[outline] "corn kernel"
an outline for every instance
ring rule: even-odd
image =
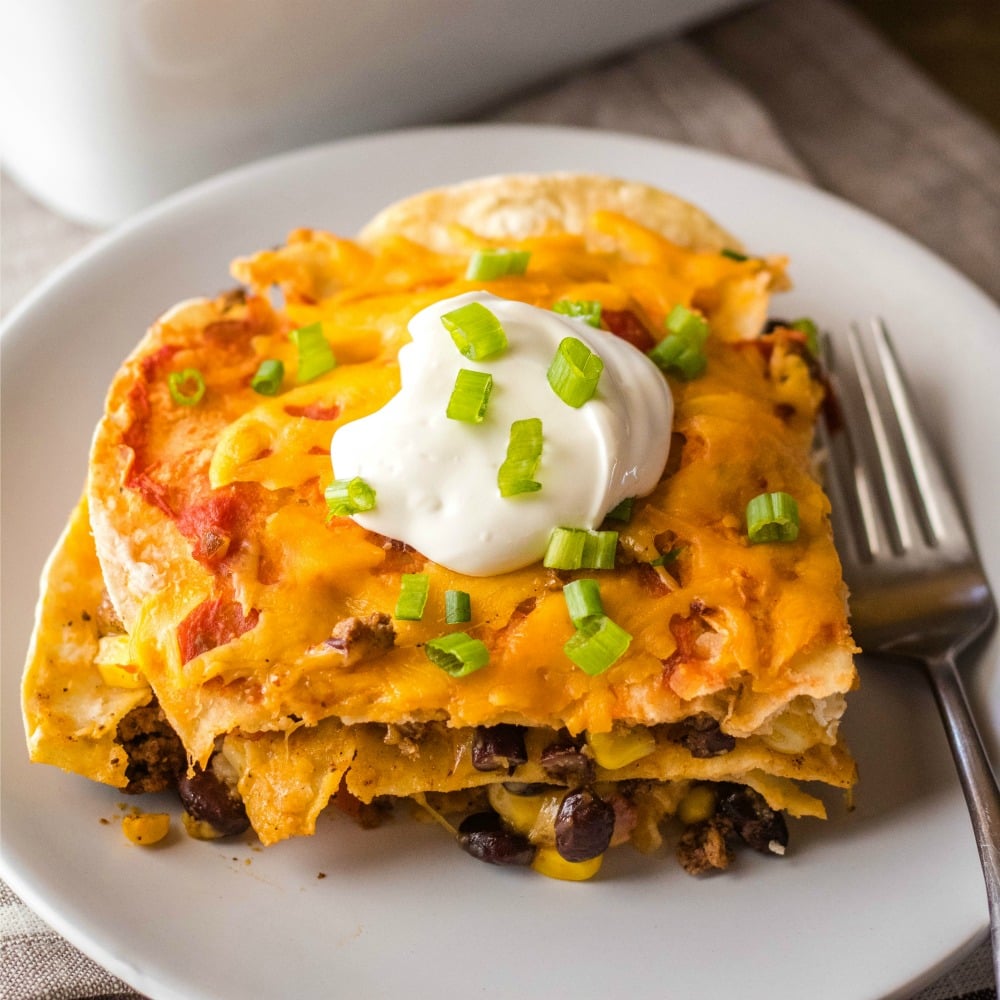
[[[515,795],[498,783],[489,786],[488,795],[490,804],[510,828],[523,835],[529,834],[536,821],[545,795]]]
[[[156,843],[164,839],[169,831],[170,819],[169,814],[163,813],[148,813],[125,816],[122,821],[123,834],[133,843],[142,846],[148,846]]]
[[[716,804],[716,795],[711,786],[702,784],[693,786],[678,805],[677,817],[686,825],[690,825],[706,821],[714,815]]]
[[[817,726],[806,717],[786,712],[772,720],[770,733],[762,737],[764,742],[772,749],[780,753],[795,754],[803,753],[818,742]]]
[[[598,765],[607,770],[617,770],[647,756],[657,748],[654,736],[648,729],[638,727],[633,729],[612,731],[608,733],[596,733],[588,734],[587,741]]]
[[[224,836],[211,824],[203,820],[196,819],[185,810],[181,816],[182,823],[187,834],[194,839],[203,840],[214,840]]]
[[[547,877],[560,880],[573,881],[583,881],[588,880],[597,874],[601,867],[604,855],[599,855],[594,858],[581,862],[571,862],[564,859],[555,848],[547,847],[540,847],[537,851],[532,864],[534,870]]]

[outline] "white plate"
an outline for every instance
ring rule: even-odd
[[[931,699],[922,684],[864,664],[864,687],[851,700],[848,729],[862,769],[856,810],[828,821],[794,823],[792,849],[783,861],[744,854],[726,876],[696,881],[670,860],[615,851],[598,882],[577,886],[481,865],[464,855],[437,828],[401,821],[366,834],[341,817],[321,821],[318,836],[259,851],[244,843],[204,844],[178,836],[162,849],[139,851],[99,818],[116,817],[121,795],[50,767],[27,765],[16,694],[40,567],[83,483],[89,435],[111,374],[150,321],[178,299],[228,288],[230,258],[280,241],[293,226],[309,225],[351,234],[381,205],[424,187],[500,171],[570,169],[599,171],[652,182],[700,203],[758,252],[790,252],[797,289],[774,307],[777,315],[811,314],[836,331],[873,312],[886,316],[966,502],[992,577],[1000,582],[1000,533],[994,512],[1000,481],[996,372],[1000,370],[1000,314],[989,300],[938,259],[873,218],[813,189],[724,158],[643,139],[554,128],[474,127],[393,133],[308,150],[238,171],[171,200],[110,236],[62,271],[11,317],[3,338],[3,875],[46,920],[117,975],[154,997],[485,996],[828,998],[871,998],[910,991],[980,939],[986,925],[985,895],[967,816]],[[994,754],[1000,737],[1000,659],[994,639],[972,693]]]

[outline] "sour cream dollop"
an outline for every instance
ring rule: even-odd
[[[551,311],[477,291],[434,303],[413,317],[408,326],[412,341],[398,352],[402,389],[377,412],[342,426],[332,438],[331,453],[334,475],[340,479],[360,477],[376,491],[375,507],[352,517],[363,527],[407,543],[438,564],[469,576],[497,575],[540,561],[555,527],[597,528],[607,513],[626,498],[649,494],[661,477],[668,455],[674,404],[666,380],[653,363],[633,346],[609,333]],[[604,361],[604,368],[594,397],[577,409],[566,404],[550,387],[546,373],[560,343],[567,335],[581,340]],[[500,495],[496,475],[506,456],[512,422],[534,417],[542,420],[543,448],[535,479],[542,484],[539,491],[506,498]],[[441,315],[477,301],[498,316],[509,343],[504,353],[478,362],[463,357],[441,321]],[[494,379],[485,420],[478,425],[447,418],[445,411],[460,368],[489,372]]]

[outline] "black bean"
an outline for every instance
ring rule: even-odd
[[[788,830],[783,814],[770,808],[763,796],[749,787],[729,783],[718,786],[717,812],[731,821],[735,831],[744,842],[759,852],[781,854],[788,843]]]
[[[491,812],[481,812],[466,817],[459,826],[458,839],[460,846],[468,853],[479,860],[496,865],[530,865],[535,856],[535,848],[526,837],[505,829],[498,814]]]
[[[512,724],[501,724],[490,727],[477,726],[475,731],[472,749],[472,764],[478,771],[491,771],[506,769],[511,775],[519,764],[525,763],[528,759],[523,728]]]
[[[670,725],[667,730],[670,739],[686,748],[695,758],[706,758],[720,755],[734,750],[736,743],[735,738],[723,732],[717,720],[706,714],[699,714],[688,718],[678,723]]]
[[[540,764],[546,774],[554,780],[572,785],[582,785],[592,781],[595,773],[594,761],[568,736],[550,744],[543,749],[540,756]]]
[[[193,819],[209,824],[221,836],[228,836],[244,832],[250,825],[241,797],[216,775],[210,764],[207,770],[196,767],[193,773],[182,775],[178,782],[178,791],[186,810]]]
[[[568,861],[577,862],[588,860],[604,853],[610,845],[615,823],[615,812],[613,806],[599,797],[593,790],[586,788],[566,794],[558,811],[555,822],[555,846],[561,857]]]
[[[503,829],[503,821],[499,814],[491,810],[486,810],[467,815],[461,822],[458,829],[459,834],[498,831]]]

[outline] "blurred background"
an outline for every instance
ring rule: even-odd
[[[1000,4],[992,0],[959,0],[952,2],[937,0],[849,0],[851,6],[949,93],[992,125],[994,129],[1000,130]]]
[[[303,145],[384,128],[457,120],[539,121],[635,131],[711,148],[809,178],[887,218],[950,259],[995,296],[981,238],[973,238],[964,258],[945,245],[934,225],[913,226],[912,212],[869,178],[831,176],[846,134],[846,156],[872,162],[882,153],[913,169],[910,139],[960,172],[971,158],[986,179],[994,213],[998,170],[978,131],[996,138],[1000,123],[1000,7],[998,0],[698,0],[507,0],[500,4],[477,0],[376,0],[344,6],[318,0],[166,0],[0,0],[0,72],[2,184],[0,191],[0,307],[6,313],[44,273],[104,229],[179,188],[231,167]],[[960,220],[983,213],[966,194],[958,207]],[[771,149],[761,137],[773,131]]]

